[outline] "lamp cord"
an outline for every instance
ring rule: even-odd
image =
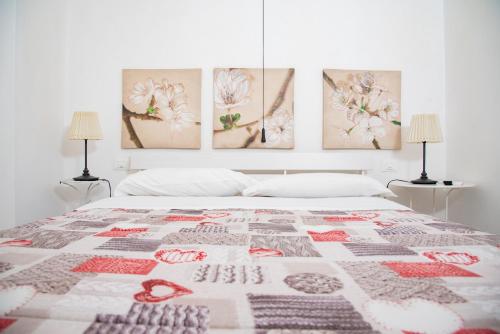
[[[262,0],[262,129],[261,142],[264,143],[266,142],[265,129],[265,0]]]
[[[393,179],[391,180],[387,183],[386,188],[389,188],[389,186],[392,182],[397,181],[399,181],[409,183],[411,182],[407,180],[397,179]]]
[[[100,180],[102,180],[106,182],[107,182],[109,189],[109,197],[112,197],[112,191],[110,181],[108,179],[100,178]]]

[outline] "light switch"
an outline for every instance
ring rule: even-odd
[[[129,165],[129,161],[126,159],[118,159],[120,160],[115,160],[114,165],[114,169],[117,170],[128,170]]]

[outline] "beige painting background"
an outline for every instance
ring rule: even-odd
[[[201,145],[201,76],[201,69],[124,69],[122,73],[123,88],[122,93],[122,102],[125,107],[132,112],[142,114],[146,114],[146,110],[148,106],[146,102],[136,105],[129,98],[132,92],[134,85],[138,82],[145,82],[150,78],[158,82],[167,79],[169,83],[183,83],[187,99],[187,111],[194,114],[196,124],[177,132],[171,130],[167,121],[141,120],[142,119],[131,118],[132,124],[140,140],[145,148],[172,148],[199,149]],[[122,121],[122,148],[138,148],[131,139],[124,122]]]
[[[224,131],[223,126],[219,119],[222,115],[227,114],[227,110],[218,108],[214,102],[213,129],[213,148],[266,148],[289,149],[294,148],[294,142],[293,137],[289,144],[282,144],[274,145],[271,143],[260,143],[261,135],[260,130],[262,126],[262,76],[262,69],[252,68],[238,68],[247,75],[250,81],[250,99],[249,103],[230,110],[230,114],[240,113],[241,117],[237,125],[249,125]],[[265,68],[265,101],[264,108],[266,116],[278,97],[283,84],[289,75],[292,75],[284,95],[284,99],[280,107],[282,109],[286,109],[293,117],[294,85],[294,69],[273,69]],[[214,81],[219,71],[226,70],[222,68],[216,68],[214,71]],[[255,139],[248,146],[244,147],[251,136],[255,136]],[[214,84],[214,95],[216,88]]]
[[[348,138],[343,138],[340,130],[352,127],[353,123],[346,116],[346,112],[336,109],[332,104],[331,95],[333,91],[323,78],[323,149],[375,149],[374,145],[370,142],[364,143],[359,132],[355,129]],[[325,69],[324,72],[337,84],[343,81],[347,81],[349,75],[367,72],[373,73],[377,84],[384,87],[387,90],[386,95],[399,105],[399,113],[395,120],[400,122],[401,118],[401,71],[378,71]],[[390,123],[385,126],[386,136],[376,138],[381,149],[401,149],[401,127]]]

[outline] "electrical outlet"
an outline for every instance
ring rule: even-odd
[[[128,160],[126,159],[118,159],[120,160],[115,160],[114,165],[114,169],[117,170],[128,170],[129,164]]]
[[[396,171],[396,170],[393,166],[389,165],[385,167],[382,171],[384,173],[395,173]]]
[[[380,169],[382,173],[396,173],[397,171],[397,169],[395,167],[395,162],[391,159],[386,159],[382,161],[380,165]]]

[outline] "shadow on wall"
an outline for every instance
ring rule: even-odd
[[[69,140],[68,137],[70,126],[66,126],[64,130],[64,135],[61,139],[61,143],[59,151],[63,158],[71,158],[74,162],[74,173],[70,178],[80,175],[84,167],[84,140]],[[82,205],[86,204],[84,201],[87,185],[83,184],[78,186],[78,190],[72,188],[63,184],[57,184],[53,189],[56,194],[64,203],[66,211],[72,210]],[[94,190],[92,192],[89,197],[91,200],[106,197],[108,189],[101,185]],[[95,141],[90,140],[87,147],[89,155],[97,150]]]
[[[385,161],[379,161],[377,168],[378,172],[374,176],[386,185],[389,181],[394,179],[411,180],[419,177],[421,172],[422,156],[422,144],[407,143],[409,127],[401,127],[402,145],[401,150],[391,152],[391,157],[389,162]],[[391,187],[391,190],[399,197],[390,199],[405,206],[410,206],[410,199],[413,198],[413,209],[420,212],[440,217],[444,217],[444,194],[441,192],[436,192],[435,205],[436,210],[433,214],[432,190],[425,189],[408,191],[407,189]],[[427,168],[430,175],[436,175],[435,178],[442,177],[442,175],[437,175],[431,168]],[[431,145],[428,150],[428,155],[432,155],[433,145]],[[395,170],[386,170],[390,163]]]

